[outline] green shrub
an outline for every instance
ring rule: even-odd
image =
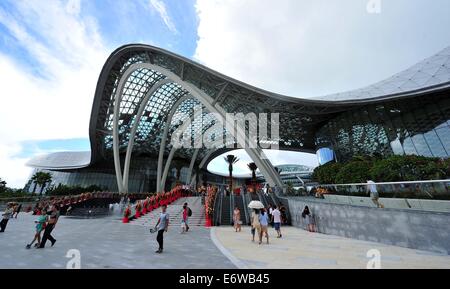
[[[450,159],[442,159],[411,155],[404,156],[394,155],[384,158],[364,157],[358,156],[345,163],[329,163],[315,168],[313,175],[313,179],[322,184],[353,183],[363,183],[370,179],[379,182],[414,181],[419,180],[433,180],[450,178]]]
[[[98,191],[103,191],[107,189],[96,185],[92,185],[87,187],[75,186],[69,186],[61,184],[59,184],[59,185],[55,187],[51,187],[46,191],[46,195],[55,196],[71,195],[75,195],[83,193]]]
[[[356,159],[349,162],[342,167],[339,171],[336,176],[336,183],[342,184],[347,183],[363,183],[370,179],[369,171],[372,165],[371,161],[365,160]]]
[[[312,176],[313,180],[314,180],[322,184],[331,184],[335,183],[336,179],[336,176],[340,169],[342,168],[343,164],[334,162],[330,162],[315,168]]]

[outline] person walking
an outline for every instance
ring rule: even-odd
[[[302,213],[302,217],[305,219],[308,231],[311,232],[315,232],[315,225],[314,218],[311,212],[310,211],[308,206],[305,206],[305,207]]]
[[[277,205],[274,205],[274,209],[272,213],[272,221],[274,224],[274,228],[277,232],[278,235],[277,238],[281,238],[282,237],[281,230],[281,213],[279,210]]]
[[[234,223],[235,232],[241,232],[241,223],[242,225],[241,217],[241,213],[238,207],[235,207],[234,211],[233,212],[233,225]]]
[[[157,231],[157,237],[156,239],[158,243],[159,247],[157,251],[154,252],[156,253],[162,253],[163,251],[163,234],[168,231],[169,223],[169,215],[166,211],[167,209],[167,205],[163,204],[161,208],[161,213],[156,225]]]
[[[273,227],[272,216],[273,208],[272,204],[269,204],[268,211],[269,222],[272,227]]]
[[[255,233],[257,233],[259,237],[261,233],[261,225],[259,219],[259,211],[258,209],[254,209],[254,210],[252,213],[251,223],[252,231],[252,242],[256,241],[255,240]]]
[[[0,232],[2,233],[5,231],[7,224],[9,220],[12,216],[14,211],[13,206],[11,203],[8,203],[6,208],[2,216],[3,217],[1,222],[0,223]]]
[[[192,213],[191,209],[188,207],[188,203],[184,203],[183,207],[182,218],[182,232],[180,233],[184,233],[188,231],[189,229],[188,220]]]
[[[377,207],[378,208],[384,208],[384,207],[379,201],[379,194],[377,190],[376,183],[371,180],[367,180],[367,187],[366,192],[370,194],[370,197],[372,201]]]
[[[267,183],[264,190],[264,193],[267,197],[269,195],[270,185]]]
[[[56,241],[51,234],[55,227],[58,221],[59,217],[59,211],[56,205],[52,205],[51,211],[48,217],[47,222],[40,245],[38,248],[45,248],[46,240],[50,240],[52,248],[56,242]]]
[[[34,237],[31,243],[27,244],[26,248],[29,249],[30,249],[34,242],[37,241],[37,242],[35,245],[35,247],[39,247],[41,242],[41,233],[44,229],[44,226],[47,220],[46,212],[42,213],[44,214],[38,216],[37,220],[35,221],[36,225],[36,229]]]
[[[13,216],[15,215],[16,220],[17,218],[17,217],[20,212],[22,208],[22,204],[20,202],[15,208]]]
[[[269,244],[268,226],[269,221],[268,214],[265,208],[263,208],[259,216],[259,220],[261,228],[261,231],[259,237],[259,244],[263,243],[262,242],[263,234],[265,233],[267,244]]]

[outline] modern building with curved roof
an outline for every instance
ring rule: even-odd
[[[246,150],[268,182],[273,185],[284,185],[279,175],[261,151],[275,141],[281,150],[317,153],[321,164],[331,160],[342,161],[357,155],[370,155],[413,154],[446,158],[450,156],[450,47],[385,80],[361,89],[319,97],[305,98],[280,95],[257,88],[228,77],[183,57],[153,46],[137,44],[123,46],[114,51],[107,60],[101,72],[95,93],[89,128],[91,152],[59,153],[33,159],[28,164],[36,169],[53,171],[55,183],[86,185],[95,184],[124,192],[161,191],[168,187],[176,174],[186,183],[196,183],[201,179],[218,177],[206,172],[206,166],[214,157],[238,147],[236,140],[250,129],[251,124],[245,123],[235,130],[219,129],[216,123],[226,123],[226,113],[278,115],[280,124],[277,134],[268,139],[256,137],[257,146]],[[213,132],[212,139],[218,139],[219,134],[229,142],[218,143],[213,147],[176,147],[169,140],[180,130],[194,138]],[[195,107],[202,107],[200,118],[195,117]],[[187,125],[180,115],[188,116],[191,120]],[[268,124],[268,131],[275,125],[272,119]]]

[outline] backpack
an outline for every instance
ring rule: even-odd
[[[192,211],[188,206],[188,216],[191,217],[192,215]]]

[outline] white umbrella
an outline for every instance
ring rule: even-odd
[[[254,209],[260,209],[264,208],[264,205],[259,201],[251,201],[248,206],[249,208]]]

